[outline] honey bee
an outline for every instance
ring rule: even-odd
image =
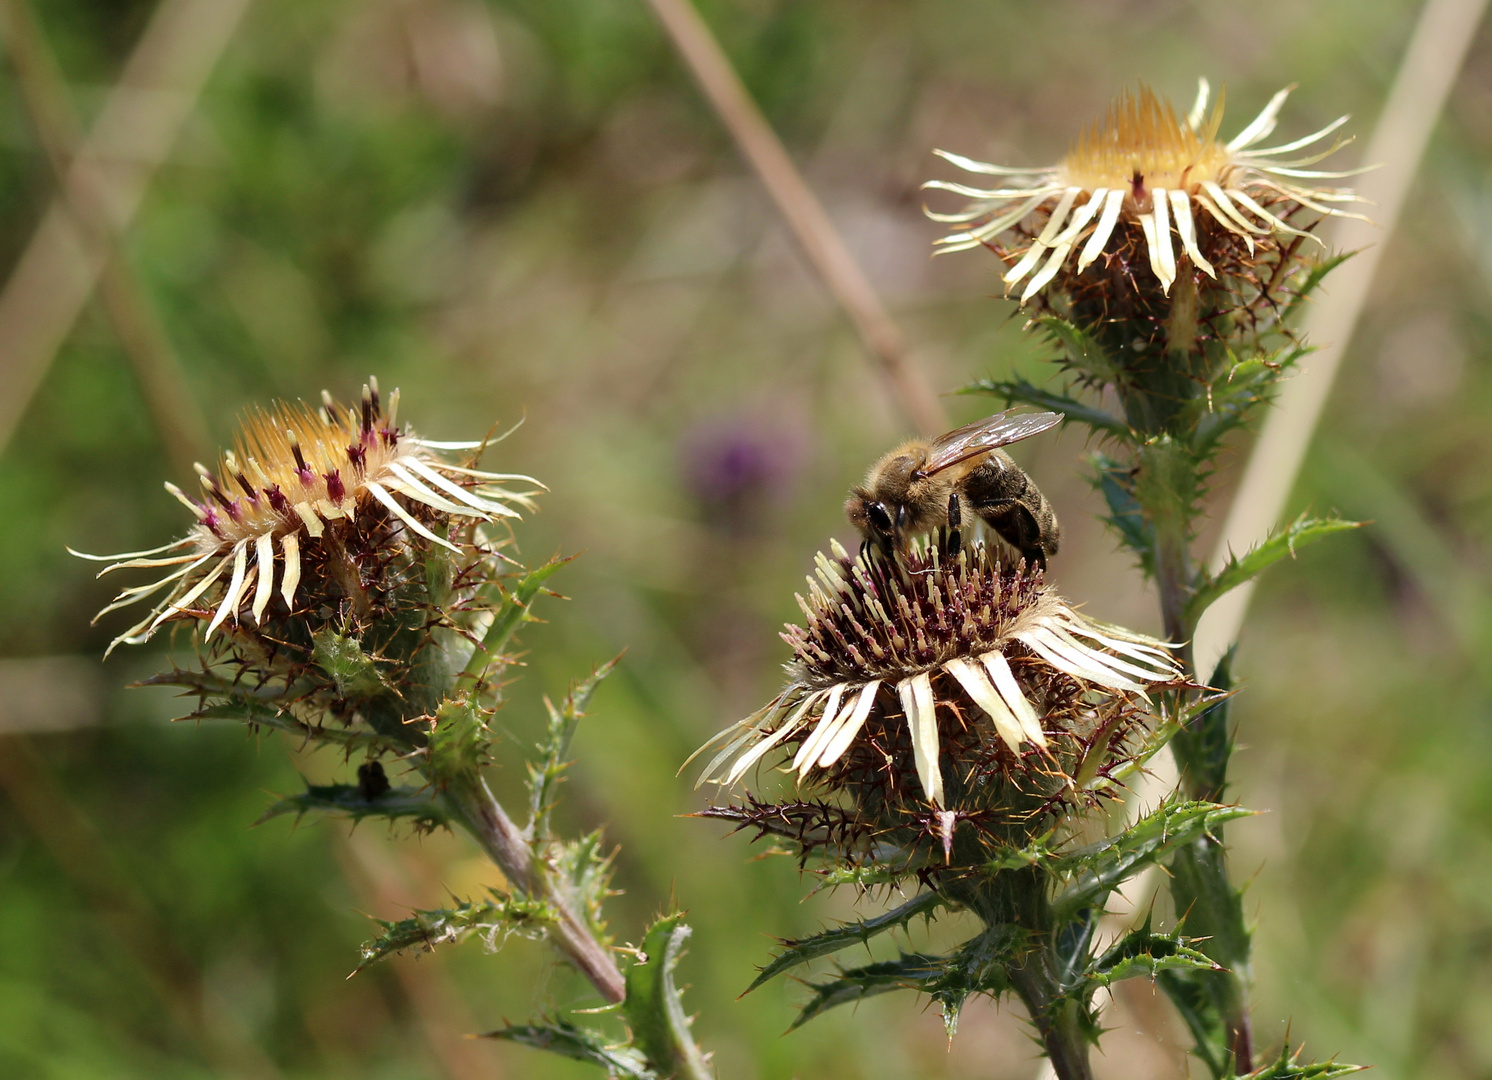
[[[852,489],[845,506],[846,515],[868,542],[878,544],[886,553],[905,548],[911,535],[946,528],[945,549],[953,553],[961,547],[964,506],[1031,564],[1045,568],[1047,558],[1057,552],[1061,533],[1051,506],[1032,481],[999,447],[1036,435],[1062,421],[1062,413],[1044,412],[1014,415],[1004,411],[931,440],[912,439],[887,454],[871,467],[863,484]]]

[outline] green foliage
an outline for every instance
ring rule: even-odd
[[[1288,326],[1294,323],[1306,301],[1312,296],[1329,274],[1346,261],[1356,256],[1360,252],[1354,251],[1340,252],[1317,260],[1309,264],[1306,272],[1293,287],[1290,299],[1282,310],[1279,321],[1282,326]]]
[[[202,707],[182,719],[189,720],[227,720],[243,723],[251,727],[279,731],[305,742],[330,744],[350,753],[359,749],[376,753],[388,748],[391,742],[376,732],[361,728],[309,723],[300,719],[287,709],[264,700],[239,694],[233,694]]]
[[[426,768],[431,781],[443,787],[459,781],[467,783],[474,781],[487,759],[492,737],[486,723],[484,711],[469,695],[446,700],[437,711],[430,729],[426,754]]]
[[[545,581],[572,559],[554,557],[541,566],[525,572],[510,589],[505,590],[492,621],[480,645],[474,649],[463,674],[474,676],[479,674],[489,665],[499,661],[512,636],[527,618],[534,601],[543,590]]]
[[[1169,531],[1179,535],[1190,536],[1200,493],[1200,475],[1199,464],[1186,442],[1172,435],[1157,435],[1137,447],[1133,480],[1133,494],[1146,519],[1159,534]]]
[[[548,852],[553,871],[565,893],[595,935],[604,939],[605,922],[602,913],[604,899],[614,894],[610,888],[612,874],[611,857],[601,852],[602,832],[598,830],[568,842],[552,841]]]
[[[813,892],[847,886],[863,891],[882,886],[897,886],[917,878],[918,871],[875,862],[830,867],[817,872],[818,879]]]
[[[483,1037],[508,1041],[600,1067],[610,1076],[629,1080],[658,1080],[658,1074],[649,1068],[642,1052],[628,1045],[615,1045],[604,1034],[577,1026],[561,1018],[538,1024],[512,1025],[486,1033]]]
[[[362,785],[350,784],[308,785],[304,792],[279,799],[267,809],[256,824],[287,814],[303,815],[314,811],[349,817],[356,822],[371,817],[387,818],[391,821],[407,820],[424,829],[447,825],[449,821],[447,811],[425,788],[393,787],[376,794],[368,793]]]
[[[948,904],[948,900],[937,892],[927,891],[888,912],[870,919],[841,925],[806,938],[783,942],[785,949],[765,967],[747,988],[748,993],[777,975],[796,966],[854,945],[867,944],[881,933],[906,926],[917,916],[931,917],[934,912]]]
[[[1187,400],[1177,417],[1177,428],[1188,433],[1188,442],[1200,468],[1211,461],[1219,449],[1222,438],[1230,432],[1245,427],[1253,421],[1257,409],[1270,401],[1281,378],[1293,368],[1305,353],[1303,348],[1291,347],[1272,354],[1241,358],[1229,353],[1225,364],[1219,366],[1201,393]]]
[[[1291,1051],[1287,1042],[1281,1049],[1280,1053],[1274,1061],[1236,1080],[1327,1080],[1366,1070],[1363,1066],[1344,1064],[1332,1062],[1300,1064],[1301,1047]],[[1227,1080],[1235,1080],[1235,1076],[1231,1071]]]
[[[1361,527],[1361,523],[1332,518],[1315,519],[1302,514],[1291,522],[1283,532],[1275,533],[1241,556],[1234,555],[1216,574],[1202,577],[1186,607],[1189,617],[1194,621],[1217,599],[1232,589],[1251,580],[1267,568],[1288,555],[1293,558],[1298,548],[1325,537]]]
[[[358,641],[329,628],[315,631],[312,659],[335,681],[337,689],[343,698],[354,701],[372,699],[388,692],[390,688],[378,671],[374,661],[366,654]]]
[[[1171,744],[1181,775],[1184,789],[1191,798],[1207,801],[1219,801],[1227,788],[1227,769],[1233,750],[1233,740],[1229,725],[1229,708],[1233,683],[1231,670],[1236,644],[1220,659],[1207,683],[1222,695],[1206,704],[1192,703],[1196,714],[1179,725]]]
[[[384,932],[361,946],[361,960],[356,970],[360,971],[369,965],[408,948],[417,947],[429,951],[439,945],[453,943],[477,935],[493,950],[507,937],[515,934],[532,938],[542,937],[556,922],[558,915],[551,905],[542,900],[504,895],[494,891],[491,899],[483,901],[458,901],[455,907],[416,911],[411,917],[394,922],[378,921]]]
[[[544,701],[547,717],[546,737],[539,746],[541,761],[527,764],[530,795],[530,822],[528,829],[530,837],[542,838],[548,834],[550,814],[563,773],[568,764],[567,757],[575,730],[594,691],[604,678],[613,672],[620,661],[618,657],[594,669],[588,677],[572,687],[558,709],[546,697]]]
[[[1098,339],[1077,324],[1055,315],[1044,315],[1033,321],[1045,333],[1049,341],[1057,350],[1059,363],[1064,367],[1077,373],[1081,379],[1094,384],[1111,384],[1121,379],[1121,370]]]
[[[1091,456],[1095,471],[1094,483],[1104,499],[1109,511],[1104,520],[1116,533],[1124,546],[1134,554],[1145,575],[1154,575],[1155,532],[1135,494],[1135,469],[1099,452]]]
[[[1177,849],[1168,867],[1173,905],[1185,914],[1188,931],[1196,935],[1200,950],[1216,962],[1221,970],[1165,971],[1157,981],[1184,1018],[1196,1041],[1195,1052],[1218,1079],[1232,1066],[1231,1033],[1245,1007],[1251,939],[1244,917],[1241,891],[1232,885],[1226,872],[1225,848],[1215,836],[1197,838]]]
[[[631,1030],[633,1039],[653,1071],[661,1076],[686,1080],[707,1080],[711,1074],[705,1059],[689,1032],[689,1025],[674,978],[674,971],[683,953],[683,947],[691,932],[680,912],[658,919],[649,929],[643,941],[639,958],[626,972],[627,994],[621,1008]]]
[[[808,984],[813,994],[790,1026],[794,1030],[829,1009],[900,989],[917,989],[941,1005],[945,1023],[952,1034],[961,1006],[970,995],[983,994],[998,997],[1011,988],[1007,968],[1021,962],[1029,942],[1028,932],[1012,925],[998,924],[987,928],[953,952],[941,956],[907,952],[895,959],[841,970],[832,980]]]
[[[1060,922],[1074,917],[1085,908],[1101,905],[1107,895],[1141,868],[1156,862],[1210,834],[1225,822],[1251,815],[1251,810],[1200,802],[1172,801],[1165,803],[1123,831],[1077,851],[1061,855],[1047,862],[1048,871],[1068,879],[1069,883],[1053,897],[1052,906],[1055,917]]]
[[[1028,404],[1042,409],[1063,413],[1068,423],[1082,423],[1097,431],[1116,436],[1127,437],[1130,429],[1121,419],[1080,401],[1068,395],[1038,387],[1023,379],[1009,380],[979,380],[964,387],[959,392],[967,394],[988,394],[999,398],[1009,405]]]
[[[1156,982],[1176,1009],[1193,1038],[1192,1054],[1202,1061],[1214,1080],[1220,1080],[1232,1071],[1232,1055],[1228,1048],[1228,1030],[1224,1014],[1217,1006],[1213,993],[1219,986],[1219,978],[1206,979],[1199,977],[1197,972],[1172,971],[1157,972]]]
[[[1097,985],[1106,986],[1127,979],[1139,977],[1153,979],[1166,972],[1202,970],[1211,971],[1218,969],[1218,965],[1204,953],[1192,946],[1192,940],[1177,933],[1154,933],[1148,917],[1143,925],[1129,932],[1094,961],[1087,974]]]

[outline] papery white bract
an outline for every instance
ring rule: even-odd
[[[1184,121],[1147,87],[1121,96],[1076,142],[1060,164],[1035,170],[989,164],[941,150],[934,152],[966,172],[1002,178],[1000,186],[985,188],[933,179],[922,186],[966,196],[973,201],[954,214],[928,211],[929,218],[959,227],[934,243],[939,252],[960,251],[988,244],[1032,219],[1030,243],[1002,278],[1008,288],[1023,285],[1019,300],[1024,304],[1068,267],[1080,274],[1107,252],[1124,224],[1142,229],[1149,267],[1168,294],[1183,258],[1214,279],[1219,273],[1205,252],[1220,243],[1242,245],[1251,256],[1257,245],[1285,237],[1311,236],[1289,220],[1302,208],[1325,216],[1355,216],[1340,205],[1360,200],[1349,188],[1309,186],[1309,182],[1355,175],[1364,169],[1334,172],[1309,169],[1345,144],[1339,139],[1322,149],[1316,145],[1347,122],[1346,115],[1310,135],[1274,146],[1258,147],[1273,131],[1291,87],[1278,92],[1259,115],[1231,140],[1219,141],[1224,95],[1208,116],[1209,87],[1203,79],[1194,105]]]

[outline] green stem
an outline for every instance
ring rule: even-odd
[[[555,936],[557,946],[609,1004],[621,1002],[626,997],[625,981],[610,952],[579,913],[572,897],[561,889],[540,859],[535,859],[530,844],[480,777],[450,782],[443,796],[455,819],[463,825],[503,873],[512,887],[528,896],[546,901],[560,914]]]
[[[1050,950],[1038,948],[1029,955],[1025,963],[1007,969],[1010,979],[1037,1028],[1058,1080],[1092,1080],[1088,1039],[1083,1029],[1080,1004],[1072,999],[1058,996],[1050,968]]]
[[[1231,883],[1224,850],[1220,838],[1203,838],[1178,855],[1172,862],[1170,884],[1175,910],[1185,915],[1188,932],[1204,940],[1201,949],[1225,969],[1205,976],[1209,996],[1224,1027],[1225,1048],[1237,1072],[1246,1073],[1252,1069],[1252,1040],[1248,988],[1251,944],[1244,920],[1240,893]],[[1190,676],[1196,677],[1192,645],[1196,623],[1186,614],[1194,592],[1190,554],[1185,531],[1175,514],[1163,514],[1156,517],[1155,569],[1166,636],[1178,644],[1175,652]],[[1219,786],[1215,779],[1196,774],[1187,755],[1176,754],[1183,789],[1189,798],[1201,800],[1216,797]]]
[[[1008,980],[1026,1008],[1059,1080],[1091,1080],[1089,1024],[1084,998],[1062,991],[1053,915],[1044,876],[1035,868],[1005,871],[982,880],[975,886],[951,891],[950,895],[976,913],[987,926],[1016,925],[1031,931],[1030,946],[1018,961],[1005,964]]]

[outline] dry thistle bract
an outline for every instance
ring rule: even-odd
[[[1273,131],[1290,87],[1276,94],[1261,113],[1230,141],[1219,140],[1224,94],[1208,115],[1209,87],[1204,78],[1195,103],[1184,121],[1147,87],[1120,97],[1075,143],[1061,163],[1044,168],[1017,168],[985,163],[940,150],[935,153],[968,172],[1002,178],[1000,185],[988,189],[935,180],[922,186],[964,195],[974,200],[959,213],[928,212],[931,218],[958,226],[935,244],[946,253],[990,244],[1004,256],[999,237],[1012,232],[1028,243],[1009,252],[1010,267],[1003,279],[1008,288],[1022,285],[1022,305],[1055,280],[1068,295],[1081,291],[1084,271],[1103,256],[1132,276],[1146,268],[1167,295],[1187,262],[1210,278],[1246,276],[1256,261],[1277,251],[1283,241],[1308,237],[1310,228],[1291,223],[1301,210],[1329,216],[1354,216],[1340,207],[1359,198],[1345,188],[1312,186],[1315,181],[1351,176],[1364,170],[1333,172],[1307,168],[1335,152],[1344,142],[1311,149],[1347,121],[1345,116],[1312,134],[1274,146],[1258,147]]]

